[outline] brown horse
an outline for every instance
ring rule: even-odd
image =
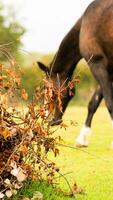
[[[83,127],[77,139],[77,146],[88,146],[87,136],[90,132],[90,129],[93,116],[99,105],[103,97],[104,98],[108,110],[112,120],[113,120],[113,90],[112,86],[113,78],[113,0],[94,0],[88,7],[82,16],[77,22],[66,36],[65,36],[60,45],[58,51],[49,68],[42,64],[38,62],[40,68],[48,74],[49,74],[51,70],[51,81],[56,87],[58,83],[57,76],[58,73],[61,85],[65,80],[65,84],[68,84],[68,81],[72,79],[73,72],[79,60],[83,58],[87,61],[89,61],[88,64],[91,71],[98,83],[98,86],[88,106],[88,113],[87,118]],[[63,112],[61,112],[56,109],[54,117],[50,124],[59,124],[62,120],[62,116],[66,108],[71,97],[69,97],[68,88],[62,98]]]

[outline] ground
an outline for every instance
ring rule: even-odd
[[[98,110],[94,117],[92,128],[92,137],[90,138],[89,147],[82,150],[65,147],[60,147],[60,155],[56,158],[50,155],[50,159],[55,161],[63,174],[70,173],[65,175],[71,186],[75,181],[79,187],[83,189],[86,195],[78,194],[76,198],[78,200],[113,200],[113,149],[111,149],[111,143],[113,140],[113,130],[110,118],[106,108],[102,106]],[[74,147],[75,140],[84,122],[87,112],[87,107],[69,106],[64,116],[64,122],[70,125],[70,120],[75,120],[78,124],[75,126],[69,126],[66,131],[63,129],[58,129],[56,133],[61,135],[64,141],[63,144],[68,145]],[[24,193],[25,196],[31,194],[29,191],[33,191],[37,190],[41,191],[44,195],[44,200],[72,200],[72,197],[66,197],[56,193],[52,188],[42,184],[40,187],[38,182],[34,185],[31,185],[29,190],[26,190]],[[64,191],[69,191],[69,188],[63,178],[58,178],[57,180],[60,184],[60,188]]]
[[[60,156],[55,160],[63,173],[73,172],[66,176],[72,185],[75,180],[81,188],[85,190],[86,195],[78,195],[77,200],[113,200],[113,149],[111,149],[111,143],[113,140],[113,130],[110,118],[106,108],[104,107],[100,107],[94,117],[92,125],[92,137],[90,138],[89,147],[83,150],[87,152],[72,149],[64,147],[60,148]],[[69,120],[75,120],[79,124],[75,127],[70,127],[65,131],[60,130],[60,134],[64,140],[66,145],[74,146],[75,139],[77,136],[85,120],[87,112],[87,107],[79,107],[75,106],[77,107],[72,107],[68,108],[65,114],[64,119],[65,122],[69,123]],[[65,188],[64,184],[61,180],[61,188]]]

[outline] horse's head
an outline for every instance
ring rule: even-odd
[[[64,75],[66,73],[57,73],[52,70],[53,68],[53,66],[51,64],[50,67],[45,66],[43,63],[39,62],[38,61],[38,65],[41,70],[45,73],[44,83],[45,89],[45,97],[46,113],[46,117],[49,118],[48,115],[50,115],[50,111],[51,113],[52,111],[53,115],[52,119],[50,123],[51,125],[60,124],[62,121],[62,116],[70,99],[71,99],[71,95],[69,93],[69,82],[70,82],[68,78]],[[54,113],[53,111],[54,109]]]
[[[37,62],[39,67],[45,74],[44,80],[45,86],[45,88],[51,90],[51,96],[53,94],[55,89],[57,88],[59,83],[58,82],[58,77],[59,75],[55,73],[53,73],[51,66],[51,64],[49,67],[40,62]]]

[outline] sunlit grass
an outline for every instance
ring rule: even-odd
[[[60,148],[60,156],[54,160],[56,161],[62,172],[63,173],[73,172],[66,176],[72,185],[75,180],[81,188],[85,190],[86,195],[77,195],[78,200],[113,200],[113,151],[111,148],[111,143],[113,139],[113,131],[111,125],[111,121],[107,111],[105,107],[100,107],[96,114],[95,114],[92,126],[92,136],[90,139],[89,147],[85,149],[86,153],[79,150],[69,148],[65,147]],[[74,146],[75,140],[85,120],[87,112],[87,109],[83,107],[70,107],[65,114],[64,121],[75,120],[79,124],[75,127],[69,126],[66,131],[61,130],[57,132],[62,136],[64,140],[66,145]],[[63,189],[68,189],[65,182],[65,185],[61,178],[60,184]]]
[[[62,175],[67,173],[66,177],[71,186],[75,181],[79,187],[85,191],[85,195],[77,194],[76,199],[79,200],[113,200],[113,151],[111,148],[111,142],[113,139],[113,132],[109,115],[105,107],[100,107],[95,115],[92,126],[92,136],[90,139],[89,147],[83,151],[71,148],[65,147],[59,147],[60,151],[60,155],[55,158],[50,155],[50,159],[56,162],[58,166],[61,170]],[[68,108],[64,116],[64,122],[70,125],[70,120],[74,120],[78,123],[77,126],[69,126],[66,131],[63,129],[58,129],[55,134],[59,135],[63,138],[64,142],[63,144],[73,147],[75,143],[75,139],[79,133],[82,126],[85,120],[87,112],[87,107],[79,107],[73,106]],[[44,199],[47,200],[65,200],[63,199],[69,200],[74,199],[70,197],[66,197],[61,194],[57,193],[50,185],[50,187],[44,184],[34,183],[30,188],[23,192],[24,196],[29,196],[29,191],[31,197],[33,192],[33,191],[40,190],[44,195]],[[57,187],[64,191],[69,191],[69,188],[63,178],[58,178],[57,181],[59,184]]]

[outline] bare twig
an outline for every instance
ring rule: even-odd
[[[91,156],[99,159],[103,161],[107,161],[108,162],[109,161],[110,163],[110,160],[103,158],[94,154],[90,153],[87,151],[81,148],[72,146],[59,143],[56,144],[59,146],[60,146],[64,147],[69,148],[83,152]]]
[[[67,184],[73,197],[75,198],[73,199],[76,199],[75,195],[72,189],[68,180],[67,179],[62,173],[58,172],[57,172],[59,175],[63,177]]]

